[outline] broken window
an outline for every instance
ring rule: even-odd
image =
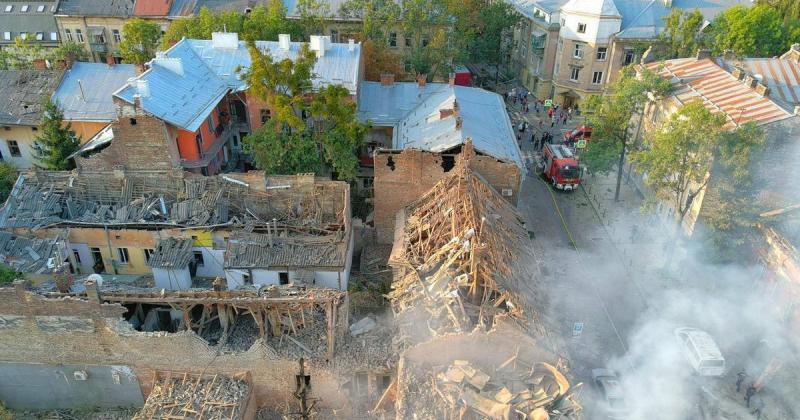
[[[127,248],[117,248],[118,257],[120,264],[128,264],[129,262],[129,253]]]
[[[586,31],[587,25],[584,23],[578,23],[577,30],[578,33],[586,33]]]
[[[115,29],[113,29],[112,32],[113,38],[115,43],[120,43],[121,41],[121,35],[119,30]]]
[[[154,249],[143,249],[143,253],[145,258],[146,263],[147,261],[148,263],[154,254]]]
[[[265,124],[271,117],[271,111],[268,109],[260,109],[260,118],[261,124]]]
[[[13,140],[8,140],[7,142],[10,153],[12,157],[21,157],[21,151],[17,141]]]
[[[451,155],[443,155],[442,157],[441,166],[443,170],[445,173],[450,171],[451,170],[455,167],[455,156]]]
[[[635,58],[635,54],[634,50],[630,49],[626,49],[624,52],[623,61],[623,65],[628,65],[632,64]]]
[[[81,265],[82,265],[80,254],[77,250],[73,250],[73,256],[76,263],[76,264]]]
[[[392,156],[388,156],[387,161],[387,165],[393,172],[395,169],[395,164],[393,160]]]
[[[194,261],[197,267],[201,267],[204,266],[204,260],[203,253],[200,251],[193,251]]]
[[[137,124],[137,122],[136,118],[130,118],[129,121],[130,125],[132,125],[132,126]]]
[[[281,285],[285,285],[289,284],[289,277],[288,272],[280,272],[279,275],[279,284]]]

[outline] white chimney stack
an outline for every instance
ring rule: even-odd
[[[149,97],[150,95],[149,81],[145,79],[138,79],[136,82],[136,89],[138,93],[141,97]]]
[[[152,60],[152,63],[159,66],[167,69],[178,75],[183,76],[184,72],[181,58],[175,58],[167,57],[163,55],[159,56],[158,56]]]
[[[281,50],[288,51],[290,48],[291,39],[290,34],[279,34],[279,46]]]
[[[233,33],[221,32],[213,32],[212,35],[212,47],[216,49],[237,49],[239,45],[238,33],[232,32]]]
[[[317,57],[321,57],[324,56],[325,48],[325,41],[323,36],[315,35],[310,35],[310,49],[315,52]]]

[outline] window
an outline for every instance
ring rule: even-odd
[[[53,41],[57,41],[58,39],[57,33],[55,32],[51,32],[50,35],[50,40]]]
[[[154,254],[154,249],[143,249],[143,253],[145,258],[145,261],[149,263],[151,259]]]
[[[13,5],[6,5],[5,9],[4,9],[6,13],[12,12],[13,10]]]
[[[629,65],[633,63],[635,58],[635,54],[633,50],[631,49],[626,49],[624,52],[623,60],[623,64],[625,65]]]
[[[92,42],[101,44],[106,42],[105,41],[104,34],[102,33],[98,33],[100,34],[96,34],[92,35]]]
[[[260,120],[262,124],[265,124],[271,117],[271,111],[268,109],[260,109]]]
[[[19,36],[20,38],[24,40],[27,39],[27,35],[29,35],[25,32],[21,32]]]
[[[587,25],[584,23],[578,23],[577,28],[577,32],[580,33],[586,33],[586,29]]]
[[[196,142],[198,150],[202,156],[203,146],[203,140],[202,133],[199,133],[199,131],[196,135]]]
[[[121,42],[121,38],[120,31],[116,29],[113,29],[112,32],[113,38],[115,43],[119,43]]]
[[[117,248],[118,259],[119,259],[120,264],[128,264],[129,262],[129,253],[127,248]]]
[[[279,275],[279,284],[281,285],[285,285],[289,284],[289,279],[288,272],[280,272]]]
[[[409,35],[405,35],[404,38],[405,47],[411,47],[412,45],[412,39]]]
[[[602,82],[603,76],[603,72],[601,71],[596,71],[594,72],[593,73],[592,80],[592,84],[601,84]]]
[[[10,153],[12,157],[21,157],[21,151],[17,141],[13,140],[8,140],[7,142]]]
[[[65,36],[68,42],[72,42],[73,41],[73,37],[71,32],[70,29],[65,29]]]
[[[3,35],[3,39],[7,41],[10,41],[11,39],[11,33],[9,32],[4,32]]]
[[[73,256],[74,260],[78,265],[82,265],[82,263],[79,251],[77,250],[73,250]]]
[[[580,73],[580,68],[576,67],[572,67],[571,70],[570,80],[573,81],[578,81],[578,80]]]
[[[583,59],[584,55],[585,48],[585,44],[576,43],[574,49],[574,55],[573,53],[574,58]]]
[[[193,251],[194,261],[197,267],[202,267],[204,266],[204,262],[203,253],[200,251]]]
[[[209,131],[212,133],[216,132],[215,131],[215,129],[213,117],[212,115],[209,115],[206,120],[208,127]]]
[[[43,5],[39,5],[37,8],[37,12],[41,13],[44,12],[45,8],[45,6]]]
[[[422,45],[423,47],[427,47],[429,43],[429,39],[426,37],[427,38],[422,38]]]
[[[335,30],[331,29],[330,32],[331,41],[334,43],[338,43],[339,41],[339,35],[337,30]]]
[[[75,31],[76,37],[78,42],[83,43],[84,41],[83,35],[81,30],[80,29],[76,29]]]
[[[132,126],[137,124],[137,122],[136,118],[130,118],[129,121],[130,125],[132,125]]]
[[[606,59],[607,51],[608,47],[598,47],[597,49],[596,56],[596,60],[600,61],[604,61]]]
[[[38,131],[38,127],[34,127],[36,126],[30,128],[32,129],[30,130],[34,131]]]
[[[397,33],[395,32],[391,32],[389,35],[389,46],[392,47],[397,47]]]
[[[22,5],[21,10],[20,8],[21,12],[27,12],[29,9],[29,5]]]
[[[36,32],[36,40],[40,41],[44,40],[44,33],[42,32]]]

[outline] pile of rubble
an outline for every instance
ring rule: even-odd
[[[158,418],[181,419],[243,419],[251,401],[252,386],[247,374],[235,375],[234,379],[219,375],[207,376],[185,373],[179,374],[170,372],[166,373],[157,372],[155,384],[141,411],[134,416],[133,420],[140,420]]]
[[[542,362],[530,366],[522,365],[514,369],[514,363],[522,363],[514,356],[496,369],[492,376],[474,366],[468,360],[455,360],[451,365],[432,369],[430,373],[433,389],[439,398],[440,406],[453,412],[466,409],[486,418],[495,419],[507,419],[520,416],[524,418],[539,419],[555,418],[553,416],[577,414],[581,409],[572,399],[569,393],[570,385],[566,378],[553,366]]]

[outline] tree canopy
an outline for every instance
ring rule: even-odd
[[[89,55],[83,45],[73,42],[64,42],[57,47],[52,49],[44,49],[38,44],[30,44],[25,40],[18,37],[15,41],[14,45],[0,49],[0,70],[17,69],[26,69],[33,68],[33,61],[39,59],[45,59],[53,61],[65,60],[70,57],[75,60],[80,61],[89,61]]]
[[[740,57],[772,57],[783,53],[788,50],[794,40],[796,41],[800,31],[796,20],[791,20],[787,23],[779,11],[771,6],[763,4],[758,4],[752,7],[736,6],[727,10],[716,18],[712,25],[712,31],[711,47],[716,54],[721,54],[728,49],[732,50]]]
[[[63,122],[63,113],[55,102],[49,101],[44,104],[42,121],[33,147],[35,157],[38,161],[37,166],[48,170],[70,170],[74,168],[74,162],[68,157],[79,149],[80,144],[75,132],[71,130],[71,124]]]
[[[699,10],[688,11],[680,8],[673,8],[669,14],[664,17],[665,27],[663,32],[659,35],[659,39],[665,46],[666,50],[663,58],[669,59],[682,57],[686,57],[694,55],[700,47],[704,45],[703,35],[701,31],[705,19]]]
[[[295,60],[286,59],[275,62],[269,54],[264,54],[256,47],[254,42],[248,41],[252,64],[249,69],[241,72],[251,88],[249,93],[265,103],[271,111],[271,118],[252,134],[244,139],[245,148],[253,155],[256,166],[271,174],[288,174],[302,172],[321,172],[325,164],[335,171],[339,179],[351,180],[355,178],[358,165],[356,150],[363,140],[367,127],[356,119],[356,103],[351,100],[347,89],[338,85],[327,86],[314,93],[311,81],[313,67],[316,61],[316,56],[305,43]]]
[[[286,9],[280,0],[269,0],[267,7],[261,6],[256,6],[248,13],[244,14],[233,11],[224,11],[214,12],[203,6],[198,13],[190,18],[173,20],[166,32],[161,39],[161,48],[167,48],[184,37],[194,39],[211,39],[212,32],[237,32],[242,40],[277,40],[280,33],[290,34],[293,39],[300,39],[303,35],[303,30],[299,23],[286,18]]]
[[[125,62],[141,65],[153,58],[157,49],[159,40],[161,36],[161,30],[158,25],[140,18],[133,18],[125,23],[122,30],[123,37],[119,46],[122,57]]]
[[[0,202],[5,202],[9,195],[18,176],[17,168],[9,163],[5,162],[0,162]]]
[[[648,94],[658,97],[666,94],[670,89],[670,83],[653,72],[646,69],[641,70],[639,75],[631,68],[625,68],[618,80],[608,85],[602,96],[592,96],[584,108],[589,111],[588,122],[593,128],[592,139],[589,143],[587,150],[581,155],[581,159],[592,172],[607,173],[612,170],[616,161],[618,174],[616,196],[618,197],[625,155],[632,145],[633,139],[629,132],[629,128],[635,115],[640,113],[644,105],[648,100]]]

